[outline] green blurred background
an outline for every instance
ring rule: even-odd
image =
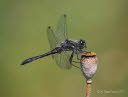
[[[49,24],[55,27],[60,16],[65,13],[68,15],[68,32],[69,36],[73,39],[78,39],[82,38],[86,40],[88,46],[87,50],[96,52],[98,56],[99,60],[98,70],[96,74],[93,79],[92,93],[91,97],[128,97],[128,84],[127,86],[128,78],[127,74],[128,72],[128,37],[128,0],[0,0],[0,97],[85,97],[85,89],[86,85],[85,80],[80,70],[73,68],[70,70],[64,70],[59,68],[55,63],[50,56],[36,61],[28,64],[25,66],[21,66],[19,65],[24,59],[41,54],[45,52],[49,51],[49,42],[48,44],[46,29]],[[105,91],[111,92],[107,94]]]

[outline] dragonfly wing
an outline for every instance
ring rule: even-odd
[[[68,39],[67,34],[67,25],[66,21],[67,23],[66,19],[67,17],[68,16],[65,15],[61,16],[59,21],[57,25],[57,30],[54,32],[51,27],[48,27],[47,32],[48,38],[50,45],[50,49],[52,50],[58,46],[64,41],[67,39]],[[70,69],[72,66],[69,61],[71,55],[71,51],[63,51],[63,52],[53,55],[52,54],[52,58],[57,62],[55,63],[61,68]]]
[[[57,26],[55,33],[55,34],[57,38],[58,43],[60,44],[67,39],[68,39],[67,34],[67,15],[62,15],[59,20]]]
[[[56,57],[54,57],[57,65],[61,68],[64,69],[69,69],[73,66],[70,64],[69,58],[70,60],[71,51],[64,51],[59,54],[55,54],[54,56]]]
[[[68,39],[67,34],[67,18],[66,20],[67,16],[68,15],[62,15],[59,20],[57,26],[56,30],[57,29],[55,32],[54,32],[50,26],[47,28],[47,34],[50,45],[51,50],[58,46],[64,41],[67,39]]]
[[[58,42],[54,33],[51,27],[49,26],[47,29],[47,34],[50,46],[50,50],[52,50],[57,47],[58,43]],[[54,55],[52,55],[52,58],[54,58]]]
[[[50,50],[53,50],[58,44],[58,42],[54,33],[51,27],[49,26],[47,29],[47,34],[50,45]]]

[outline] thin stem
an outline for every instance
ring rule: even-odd
[[[87,80],[87,84],[86,91],[86,97],[90,97],[91,93],[91,89],[92,81],[91,80]]]

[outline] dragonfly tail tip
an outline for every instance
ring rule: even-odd
[[[27,64],[23,62],[19,65],[24,65]]]

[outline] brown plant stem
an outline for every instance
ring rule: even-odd
[[[91,89],[92,81],[88,80],[90,81],[87,81],[86,93],[86,97],[90,97],[91,93]]]

